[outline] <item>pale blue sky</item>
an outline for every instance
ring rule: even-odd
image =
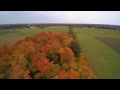
[[[14,24],[18,23],[16,24],[23,23],[78,23],[95,24],[107,24],[120,25],[120,11],[0,11],[0,24]]]

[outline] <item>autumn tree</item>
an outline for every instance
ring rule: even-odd
[[[4,46],[0,48],[0,79],[71,79],[86,78],[84,79],[92,78],[96,78],[92,70],[88,65],[84,58],[84,56],[81,51],[80,45],[76,39],[72,36],[72,31],[70,28],[70,32],[71,34],[60,34],[52,32],[42,32],[38,34],[31,37],[27,37],[21,40],[16,42],[13,46],[10,47]]]
[[[75,61],[75,59],[74,54],[70,48],[66,47],[61,51],[60,59],[62,63],[67,63],[71,61]]]

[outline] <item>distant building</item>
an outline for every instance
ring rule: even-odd
[[[29,27],[33,29],[37,27]]]

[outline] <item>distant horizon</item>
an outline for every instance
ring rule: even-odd
[[[59,23],[76,24],[97,24],[114,25],[120,25],[120,11],[0,11],[0,24],[19,24],[36,23]],[[73,23],[70,23],[71,22]]]
[[[20,24],[18,25],[23,24],[88,24],[92,25],[92,23],[9,23],[7,24],[0,24],[1,25],[9,25]],[[120,25],[112,24],[97,24],[93,23],[95,25],[111,25],[120,26]]]

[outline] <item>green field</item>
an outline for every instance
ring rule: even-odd
[[[45,31],[46,32],[51,32],[49,31],[61,33],[62,32],[63,33],[67,33],[68,31],[68,27],[46,27],[48,28],[39,29],[41,28],[31,29],[22,29],[14,30],[8,33],[0,34],[0,46],[5,45],[10,45],[8,46],[12,45],[17,41],[27,36],[32,36],[41,32]]]
[[[78,28],[74,30],[76,33],[80,33],[76,35],[78,36],[77,37],[81,44],[82,49],[84,54],[85,54],[85,57],[89,64],[92,68],[94,72],[97,77],[97,78],[104,79],[110,79],[108,78],[113,79],[120,78],[120,54],[116,52],[111,48],[94,37],[101,37],[116,38],[120,38],[120,31],[110,30],[102,29],[98,29],[90,28],[92,29],[82,28],[78,29]],[[113,43],[116,44],[118,43]],[[119,47],[120,49],[120,46]]]
[[[110,30],[105,29],[87,28],[74,28],[74,31],[77,35],[77,37],[81,45],[81,47],[86,59],[94,72],[97,77],[98,78],[103,79],[106,78],[104,79],[114,78],[112,79],[120,78],[120,54],[118,53],[107,45],[102,42],[95,37],[99,37],[116,38],[120,38],[120,31]],[[27,36],[31,36],[43,31],[52,31],[60,33],[68,33],[68,27],[58,27],[50,26],[52,27],[48,27],[41,29],[21,29],[10,32],[12,33],[0,34],[0,46],[4,45],[4,44],[8,45],[12,45],[13,44],[18,40],[23,38]],[[116,43],[115,43],[113,44],[118,44]]]

